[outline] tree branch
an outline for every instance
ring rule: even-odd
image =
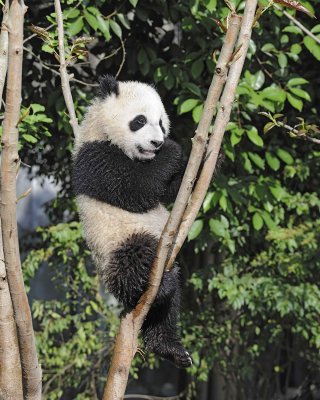
[[[294,136],[300,139],[308,141],[315,144],[320,144],[320,139],[315,138],[307,135],[308,134],[303,133],[299,130],[295,128],[280,121],[276,121],[276,126],[284,128],[285,129],[289,131],[287,132],[294,134]]]
[[[320,45],[320,39],[309,30],[300,22],[294,17],[285,10],[278,6],[279,5],[274,4],[274,6],[277,10],[282,11],[285,16],[289,19],[304,32],[314,40]]]
[[[9,0],[6,0],[5,6],[3,8],[3,18],[1,27],[0,42],[0,109],[1,111],[2,102],[3,90],[5,82],[7,72],[8,62],[8,29],[9,7]]]
[[[154,263],[151,270],[148,289],[141,297],[135,309],[121,320],[120,330],[115,343],[112,360],[104,393],[103,400],[119,400],[123,398],[128,378],[129,371],[132,360],[137,350],[138,333],[149,310],[157,294],[162,277],[165,264],[172,241],[187,203],[200,165],[205,147],[212,118],[227,75],[227,65],[230,60],[239,29],[241,18],[233,13],[231,20],[224,46],[223,46],[204,108],[203,114],[196,134],[193,140],[193,145],[187,168],[174,206],[160,239]]]
[[[54,2],[57,21],[58,27],[58,36],[59,56],[60,66],[61,82],[63,94],[68,111],[69,112],[70,124],[73,130],[75,138],[79,133],[79,126],[75,111],[70,87],[69,78],[67,70],[67,65],[65,57],[64,38],[63,16],[61,8],[60,0],[55,0]]]
[[[18,339],[11,298],[8,284],[4,259],[1,225],[1,217],[0,220],[0,367],[0,398],[5,399],[14,399],[23,400],[22,375]],[[3,10],[3,16],[0,39],[0,99],[2,99],[3,89],[7,72],[8,62],[8,29],[7,25],[8,21],[9,4],[9,0],[7,0]]]
[[[17,152],[18,144],[18,123],[20,115],[22,71],[23,51],[23,25],[26,9],[23,0],[13,0],[10,7],[8,24],[9,28],[8,72],[6,98],[6,108],[3,126],[1,166],[1,208],[2,234],[5,265],[17,329],[22,370],[24,399],[31,399],[36,400],[41,399],[41,368],[38,362],[30,309],[24,285],[20,260],[16,212],[16,174],[19,157]]]
[[[202,204],[212,178],[215,168],[220,149],[223,136],[227,125],[230,119],[231,112],[236,93],[237,86],[240,78],[250,41],[255,12],[257,4],[257,0],[247,0],[246,2],[242,24],[237,44],[237,48],[241,48],[239,54],[239,58],[231,65],[229,73],[220,103],[213,129],[213,133],[210,138],[206,153],[205,160],[201,173],[193,192],[186,210],[183,215],[177,238],[167,265],[167,269],[170,269],[180,249],[184,242]]]

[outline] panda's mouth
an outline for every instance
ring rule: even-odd
[[[141,154],[148,157],[152,157],[156,154],[156,150],[147,150],[140,146],[137,146],[137,148],[140,154]]]

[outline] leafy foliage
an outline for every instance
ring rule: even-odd
[[[314,372],[319,366],[320,335],[319,328],[319,184],[319,149],[310,142],[289,138],[278,123],[302,118],[300,129],[319,125],[319,93],[316,89],[319,79],[319,45],[276,9],[270,7],[261,14],[253,33],[244,74],[237,91],[237,99],[224,141],[225,163],[208,192],[201,211],[189,234],[189,244],[181,258],[186,282],[182,326],[187,347],[193,349],[194,364],[190,371],[191,387],[195,388],[195,382],[207,379],[213,366],[235,387],[240,399],[270,399],[294,385],[311,396],[312,387],[320,385]],[[57,33],[52,4],[29,1],[27,19],[37,36],[25,41],[26,51],[23,102],[26,114],[21,125],[22,141],[21,158],[26,164],[39,166],[39,175],[52,177],[61,187],[57,198],[47,206],[52,225],[38,232],[36,249],[31,250],[26,239],[24,247],[28,254],[24,266],[26,280],[32,284],[36,271],[47,268],[57,295],[51,300],[34,300],[33,305],[40,355],[45,374],[45,399],[94,398],[101,388],[109,353],[118,322],[116,308],[108,306],[97,290],[97,281],[90,266],[78,223],[70,185],[72,135],[61,92],[57,63]],[[73,91],[77,115],[81,118],[88,103],[93,96],[98,75],[108,72],[119,75],[120,79],[136,79],[155,83],[165,103],[172,120],[172,134],[188,151],[215,66],[214,60],[221,46],[229,8],[221,0],[100,1],[81,2],[65,0],[63,4],[69,72],[74,74]],[[297,17],[319,38],[320,24],[300,13]],[[301,382],[293,382],[292,367],[303,362]],[[318,1],[300,3],[313,14],[317,14]],[[141,364],[138,358],[132,372],[136,378]],[[236,0],[234,4],[238,11],[243,8],[243,2]],[[268,122],[261,112],[272,118]],[[156,365],[151,357],[146,362]],[[319,135],[315,127],[311,135]]]

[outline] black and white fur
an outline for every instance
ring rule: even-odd
[[[73,183],[87,242],[91,250],[100,275],[107,289],[123,304],[125,313],[134,308],[142,294],[147,288],[150,271],[156,252],[157,244],[164,226],[168,218],[168,212],[164,205],[174,201],[181,182],[184,166],[180,146],[169,138],[169,120],[159,95],[154,88],[144,83],[131,81],[121,83],[110,76],[105,76],[100,83],[100,93],[89,108],[80,129],[80,135],[76,139],[74,157]],[[182,345],[177,331],[180,297],[179,270],[176,265],[170,272],[165,272],[156,299],[142,327],[142,332],[146,350],[155,352],[162,357],[171,361],[178,367],[185,368],[191,365],[191,358]]]

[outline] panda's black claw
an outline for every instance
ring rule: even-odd
[[[178,368],[184,369],[190,367],[192,364],[192,359],[190,355],[181,345],[177,345],[165,353],[160,353],[159,355],[163,358],[169,361],[175,365]]]

